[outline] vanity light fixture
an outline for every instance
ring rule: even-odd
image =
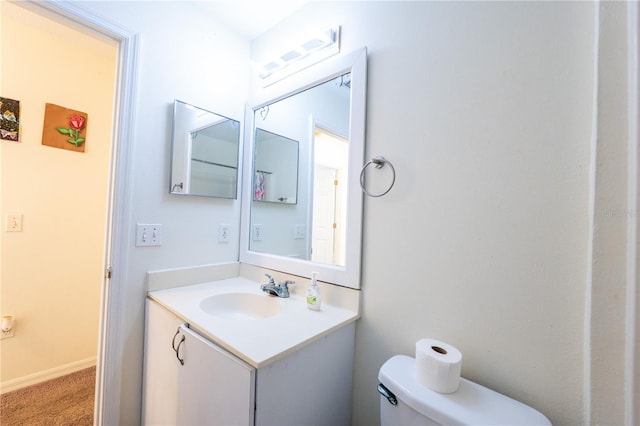
[[[258,75],[263,82],[264,88],[310,66],[322,61],[340,52],[340,26],[323,31],[316,32],[313,36],[297,46],[290,49],[276,57],[269,60],[258,66]]]

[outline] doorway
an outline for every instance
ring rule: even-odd
[[[345,266],[346,212],[346,190],[345,186],[347,179],[348,140],[324,128],[316,126],[314,136],[313,208],[312,219],[312,242],[311,259],[315,262]]]
[[[0,292],[2,313],[15,315],[15,336],[1,342],[2,365],[1,378],[3,392],[31,385],[92,366],[97,364],[104,288],[104,276],[110,236],[112,166],[114,154],[114,114],[118,74],[119,42],[62,17],[59,11],[51,15],[54,7],[1,2],[2,33],[2,96],[20,102],[20,141],[1,141],[2,182],[1,197],[2,224],[7,214],[19,214],[23,224],[21,232],[2,232],[1,254],[2,270]],[[87,113],[84,152],[55,148],[41,143],[52,135],[43,131],[45,105],[49,103]],[[73,46],[73,60],[69,60],[69,46]]]

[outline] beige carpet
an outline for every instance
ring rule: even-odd
[[[71,426],[93,425],[94,396],[95,390],[95,366],[58,378],[0,395],[0,426]]]

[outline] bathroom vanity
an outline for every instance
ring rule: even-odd
[[[234,278],[149,292],[146,304],[145,369],[143,396],[143,423],[149,425],[165,424],[184,425],[295,425],[316,424],[349,425],[351,418],[351,384],[354,350],[355,321],[359,310],[325,303],[319,313],[307,309],[302,294],[306,285],[301,281],[290,298],[277,298],[262,292],[258,281],[241,277]]]
[[[240,250],[238,263],[197,267],[190,271],[159,271],[149,274],[147,301],[143,393],[143,423],[182,425],[349,425],[351,421],[351,396],[355,327],[359,312],[362,217],[363,199],[358,172],[363,164],[366,93],[366,47],[307,68],[274,85],[265,86],[248,104],[244,147]],[[289,298],[276,298],[259,290],[267,271],[279,281],[296,280]],[[320,274],[322,301],[321,311],[308,310],[304,296],[313,272]],[[179,132],[176,145],[195,138],[191,127],[189,132]],[[181,178],[171,184],[171,189],[186,188],[187,178],[173,172]],[[184,155],[179,153],[172,158],[178,162]],[[177,169],[187,169],[181,161]]]

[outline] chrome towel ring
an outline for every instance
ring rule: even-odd
[[[366,163],[363,167],[360,174],[360,184],[362,189],[365,194],[371,197],[380,197],[386,194],[391,190],[395,183],[396,175],[395,169],[393,165],[387,160],[381,156],[376,156]],[[372,163],[377,170],[385,166],[387,163],[391,169],[392,173],[392,180],[388,188],[384,192],[377,194],[373,194],[368,191],[365,186],[364,181],[364,175],[366,170]]]

